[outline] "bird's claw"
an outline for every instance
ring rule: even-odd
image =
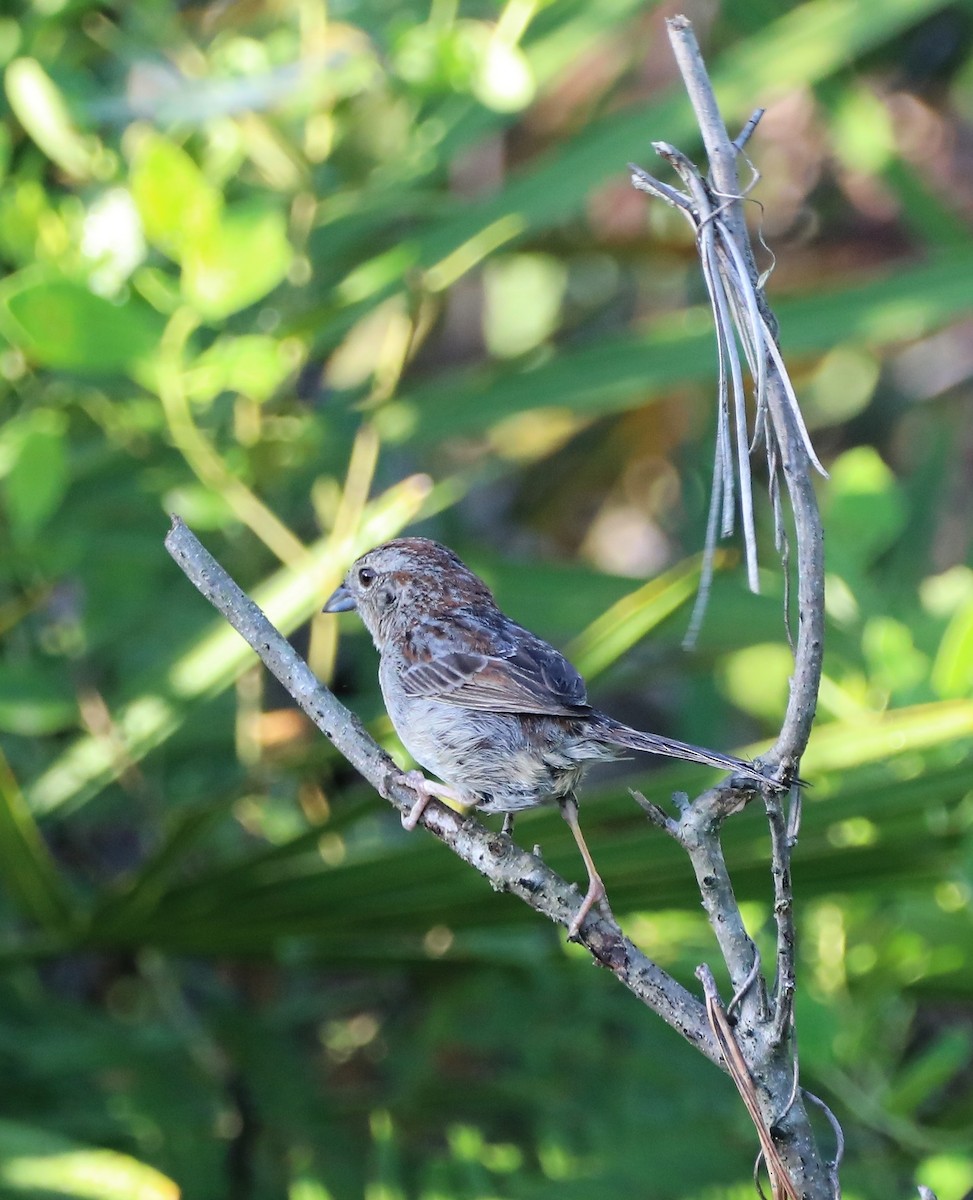
[[[578,940],[581,927],[593,907],[597,904],[603,911],[607,910],[607,916],[614,922],[613,914],[608,906],[606,890],[600,877],[596,876],[589,881],[588,889],[578,909],[568,927],[568,939],[572,941]]]
[[[417,793],[417,798],[410,810],[402,815],[402,826],[410,832],[415,829],[425,809],[432,798],[440,798],[458,805],[463,805],[463,799],[454,789],[445,784],[429,780],[418,770],[412,769],[401,778],[404,784]]]

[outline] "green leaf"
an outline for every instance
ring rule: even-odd
[[[45,366],[84,373],[124,372],[152,354],[161,337],[162,323],[154,312],[137,299],[129,298],[124,304],[116,304],[91,292],[81,284],[43,270],[29,269],[12,276],[0,286],[0,331],[24,351],[28,357]]]
[[[929,747],[956,743],[956,753],[962,752],[973,729],[973,702],[958,699],[895,709],[883,714],[866,714],[860,720],[817,725],[802,764],[809,772],[840,773],[855,767],[921,751]]]
[[[787,646],[779,643],[761,642],[746,647],[726,657],[719,672],[721,687],[736,706],[773,723],[786,708],[789,692],[789,683],[794,664],[793,655]],[[759,686],[755,686],[755,680],[759,680]]]
[[[287,238],[286,222],[280,211],[247,204],[227,211],[219,225],[205,238],[194,240],[184,253],[182,285],[185,297],[201,316],[210,321],[220,320],[258,301],[284,280],[294,254]]]
[[[499,112],[516,112],[526,107],[533,98],[536,86],[528,59],[520,47],[504,43],[486,27],[487,33],[484,43],[478,47],[478,63],[471,82],[471,91],[485,106]],[[481,27],[479,22],[469,22],[472,27]]]

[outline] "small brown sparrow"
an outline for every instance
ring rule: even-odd
[[[585,684],[579,673],[557,650],[507,617],[497,606],[487,586],[447,547],[422,537],[408,537],[387,542],[359,557],[323,609],[331,614],[356,608],[380,653],[379,680],[389,716],[402,742],[417,762],[444,782],[428,781],[416,770],[405,777],[419,797],[402,824],[412,830],[433,795],[484,813],[506,813],[505,830],[517,811],[557,800],[585,862],[589,880],[587,892],[568,929],[573,938],[593,905],[605,899],[604,887],[580,830],[575,794],[588,763],[620,757],[624,750],[637,750],[720,767],[772,787],[782,786],[763,775],[750,762],[629,727],[588,705]]]

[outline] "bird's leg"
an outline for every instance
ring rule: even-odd
[[[501,831],[505,835],[512,837],[514,828],[514,820],[515,814],[512,812],[508,812],[504,814]]]
[[[599,902],[604,902],[604,907],[607,908],[606,890],[588,849],[580,828],[577,803],[572,794],[560,800],[560,811],[571,830],[583,859],[588,875],[588,889],[577,912],[568,927],[568,939],[576,939],[581,926],[592,907]]]
[[[435,797],[447,801],[464,812],[474,806],[454,789],[445,784],[427,779],[420,770],[412,770],[404,775],[403,782],[417,793],[417,799],[408,813],[402,815],[402,825],[408,831],[414,830],[430,800]]]

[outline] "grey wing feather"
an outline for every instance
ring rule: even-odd
[[[574,667],[552,647],[525,631],[518,630],[519,636],[504,648],[505,653],[488,655],[457,651],[441,652],[428,661],[416,664],[402,673],[401,680],[407,694],[438,699],[465,707],[487,711],[549,715],[578,716],[587,710],[587,699],[584,681]]]
[[[401,677],[406,693],[410,695],[447,699],[450,693],[465,686],[489,665],[491,659],[484,655],[455,651],[441,653],[429,660],[415,664],[404,671]]]

